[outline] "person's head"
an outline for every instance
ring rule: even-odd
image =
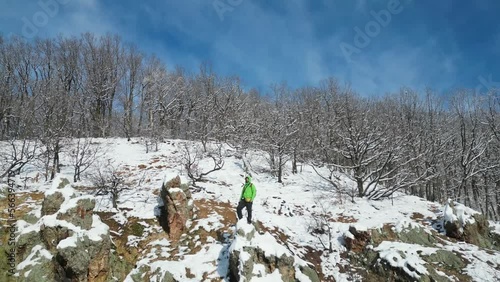
[[[245,176],[245,183],[247,183],[251,182],[251,177],[249,176]]]

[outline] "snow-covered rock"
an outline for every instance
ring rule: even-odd
[[[274,279],[271,281],[311,281],[315,282],[319,280],[317,273],[313,270],[302,260],[297,257],[289,250],[281,244],[268,232],[261,235],[255,229],[254,224],[248,224],[244,218],[236,223],[236,235],[230,247],[229,270],[229,279],[232,281],[247,281],[262,278]]]
[[[33,225],[24,224],[17,239],[20,262],[16,268],[20,275],[30,281],[34,280],[41,281],[61,281],[69,279],[76,281],[86,281],[106,278],[108,273],[111,244],[109,227],[100,220],[99,216],[92,213],[96,200],[91,196],[77,196],[74,190],[65,178],[57,177],[53,182],[52,188],[46,191],[42,207],[42,217]]]

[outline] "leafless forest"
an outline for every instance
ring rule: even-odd
[[[144,53],[113,35],[99,36],[84,34],[80,37],[44,39],[26,41],[20,38],[0,38],[0,139],[7,150],[0,153],[0,176],[18,172],[33,159],[41,159],[46,165],[46,178],[52,177],[59,168],[59,156],[68,139],[83,140],[72,150],[78,169],[85,168],[85,159],[96,155],[89,148],[91,138],[122,137],[140,137],[148,150],[155,150],[157,144],[168,138],[199,141],[205,148],[211,142],[229,144],[241,150],[258,149],[268,153],[270,169],[280,183],[287,173],[300,173],[300,165],[329,168],[331,175],[321,175],[331,181],[333,190],[343,190],[336,172],[348,174],[358,185],[352,195],[374,199],[391,196],[396,191],[417,195],[433,201],[456,200],[487,214],[490,219],[500,220],[500,95],[492,88],[489,93],[477,93],[472,89],[458,89],[447,95],[440,95],[429,89],[422,92],[402,86],[399,92],[368,98],[355,92],[344,82],[331,78],[318,85],[293,89],[281,82],[271,85],[266,93],[244,88],[237,75],[226,77],[216,73],[204,62],[196,73],[188,73],[180,67],[167,65],[154,55]]]

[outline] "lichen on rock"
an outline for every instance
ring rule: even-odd
[[[96,203],[93,196],[77,196],[74,189],[70,185],[67,179],[60,177],[56,177],[52,184],[52,188],[47,191],[42,206],[42,217],[35,223],[24,228],[17,239],[18,268],[19,276],[28,279],[22,281],[64,281],[68,280],[75,281],[107,281],[110,267],[109,261],[111,246],[109,227],[100,220],[99,216],[92,213]]]

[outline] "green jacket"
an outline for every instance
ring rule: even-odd
[[[256,195],[256,190],[255,186],[251,181],[251,177],[248,176],[249,180],[247,183],[245,183],[242,189],[242,191],[240,199],[246,200],[244,199],[250,199],[250,201],[253,201]]]

